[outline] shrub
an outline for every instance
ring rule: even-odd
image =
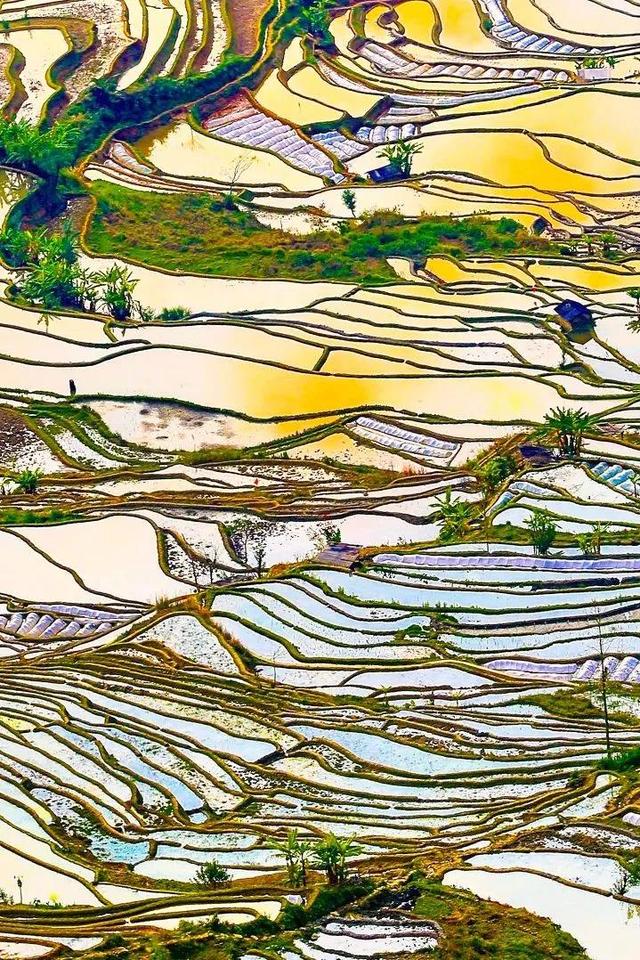
[[[621,751],[612,755],[611,757],[604,757],[597,763],[598,769],[614,772],[625,773],[633,772],[640,768],[640,746],[626,751]]]
[[[200,886],[209,887],[221,886],[229,880],[229,871],[217,862],[217,861],[213,860],[199,867],[196,873],[194,882]]]
[[[21,491],[28,494],[35,494],[36,492],[42,475],[40,471],[36,470],[25,469],[16,477],[16,482]]]
[[[525,524],[529,529],[530,540],[534,548],[534,552],[538,555],[545,556],[555,540],[557,532],[557,528],[555,524],[552,520],[548,511],[539,509],[533,509],[531,517],[525,520]]]
[[[174,307],[166,307],[162,309],[158,315],[158,320],[169,322],[176,322],[190,317],[191,311],[185,307],[178,306]]]

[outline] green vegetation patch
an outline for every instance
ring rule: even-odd
[[[439,945],[429,956],[434,960],[480,960],[485,957],[500,960],[585,960],[587,954],[573,937],[548,920],[537,917],[523,910],[506,907],[493,902],[480,900],[472,894],[448,888],[435,881],[420,881],[422,893],[416,905],[416,913],[439,923],[444,935]]]
[[[260,224],[251,210],[237,208],[235,202],[198,194],[153,194],[134,191],[110,183],[96,182],[90,187],[98,203],[85,235],[88,248],[97,255],[122,257],[177,272],[252,278],[326,279],[379,285],[398,279],[385,259],[401,256],[422,264],[431,253],[462,257],[472,254],[501,255],[550,252],[554,246],[531,235],[514,220],[478,218],[456,220],[446,217],[430,217],[409,221],[394,212],[384,211],[341,224],[340,232],[322,230],[306,236],[298,236]]]
[[[541,707],[550,714],[560,717],[579,720],[603,720],[603,712],[600,687],[595,684],[591,684],[578,691],[574,688],[556,690],[551,693],[538,694],[525,698],[521,702]],[[618,685],[609,682],[608,691],[611,702],[609,706],[609,716],[612,721],[630,725],[638,725],[638,718],[631,713],[619,708],[619,704],[615,702],[615,695],[634,697],[629,692]]]
[[[628,750],[613,754],[612,756],[603,758],[598,764],[598,769],[620,773],[633,773],[640,770],[640,747],[636,747]]]

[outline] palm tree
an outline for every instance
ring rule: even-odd
[[[591,531],[578,535],[577,542],[585,557],[596,557],[601,555],[602,545],[604,536],[608,531],[610,527],[610,523],[597,521],[592,524]]]
[[[16,278],[15,284],[20,295],[28,302],[42,306],[45,311],[65,307],[72,308],[83,308],[83,273],[78,264],[70,264],[61,259],[57,260],[46,257],[38,262],[23,278]]]
[[[640,328],[640,287],[634,287],[626,291],[628,296],[635,301],[637,314],[637,319],[632,321],[628,324],[628,328],[637,332]]]
[[[462,500],[453,500],[451,488],[448,488],[443,498],[437,501],[438,505],[438,510],[436,514],[436,520],[442,524],[440,535],[441,540],[447,540],[464,535],[467,531],[473,515],[473,508],[471,504]]]
[[[293,828],[288,831],[285,841],[274,838],[267,839],[267,846],[281,854],[285,859],[288,879],[291,886],[296,886],[299,882],[304,888],[306,884],[307,872],[307,858],[312,849],[312,844],[308,841],[300,840],[297,828]]]
[[[382,149],[382,154],[386,157],[389,162],[390,166],[394,167],[401,175],[408,178],[411,174],[414,160],[417,155],[423,151],[423,145],[419,143],[409,143],[404,141],[391,144]]]
[[[548,511],[534,508],[530,517],[525,521],[525,525],[529,528],[529,534],[535,555],[546,556],[556,537],[557,532],[557,528]]]
[[[347,876],[347,860],[352,857],[361,855],[362,849],[352,838],[339,838],[331,833],[315,845],[313,852],[319,866],[326,872],[328,883],[334,885],[343,883]]]
[[[557,407],[545,415],[545,422],[535,432],[535,436],[539,438],[553,438],[562,456],[574,459],[580,456],[584,434],[596,430],[598,417],[589,414],[582,408],[573,409]]]

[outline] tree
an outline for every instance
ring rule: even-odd
[[[436,520],[441,523],[440,539],[446,541],[463,536],[468,530],[473,513],[473,509],[471,504],[462,500],[453,500],[451,488],[448,488],[443,499],[438,500],[438,510],[436,514]]]
[[[638,321],[640,321],[640,287],[634,287],[627,290],[627,295],[635,301],[638,317]]]
[[[331,39],[329,28],[331,20],[330,10],[332,5],[332,0],[312,0],[312,2],[305,6],[301,12],[301,23],[304,29],[315,37],[325,42],[329,42]]]
[[[222,885],[229,880],[229,872],[221,865],[217,861],[213,860],[208,863],[204,864],[198,868],[195,877],[194,882],[199,885],[205,887],[214,887]]]
[[[351,189],[345,189],[342,193],[342,199],[345,206],[349,211],[354,219],[356,215],[356,196],[355,192]]]
[[[259,576],[262,574],[269,538],[277,533],[280,529],[280,524],[247,517],[241,517],[227,525],[227,530],[233,546],[240,559],[247,565],[254,564]]]
[[[224,198],[224,206],[226,210],[233,211],[237,209],[236,200],[236,188],[244,175],[255,162],[255,157],[240,156],[235,162],[228,177],[228,188]]]
[[[61,231],[55,233],[42,229],[34,231],[22,231],[23,237],[18,237],[12,228],[6,228],[0,235],[0,255],[17,270],[12,279],[13,286],[17,295],[28,302],[42,306],[46,311],[58,308],[84,309],[91,287],[90,274],[81,268],[78,262],[78,236],[67,224]]]
[[[603,253],[605,257],[611,257],[614,248],[618,241],[615,233],[609,231],[604,233],[603,233],[601,237]]]
[[[5,120],[0,120],[0,153],[8,164],[35,173],[44,180],[42,195],[45,205],[50,212],[59,204],[58,189],[61,174],[64,169],[72,166],[76,159],[80,142],[80,129],[78,123],[71,120],[63,120],[44,130],[24,120]]]
[[[600,662],[600,675],[601,691],[605,724],[606,748],[608,761],[611,761],[612,753],[611,746],[610,721],[608,703],[608,669],[605,662],[605,652],[599,611],[596,611],[596,620],[598,636],[598,646]]]
[[[329,546],[341,544],[342,536],[340,527],[334,524],[328,524],[322,527],[321,532],[326,544]]]
[[[37,262],[24,276],[15,280],[15,286],[20,297],[29,303],[36,304],[49,311],[59,308],[84,309],[87,284],[87,276],[77,263],[70,264],[47,255]]]
[[[329,885],[336,885],[344,883],[347,877],[347,861],[351,858],[361,855],[362,849],[352,838],[338,838],[332,832],[314,845],[313,852],[317,865],[326,873]]]
[[[556,537],[557,529],[547,510],[534,509],[530,518],[525,521],[525,525],[529,528],[529,535],[536,555],[546,556]]]
[[[39,470],[24,469],[16,478],[16,482],[20,490],[24,493],[32,495],[36,493],[42,474]]]
[[[486,499],[500,486],[502,482],[516,470],[516,462],[513,456],[509,455],[501,455],[495,457],[483,464],[479,471],[478,476],[479,482]]]
[[[596,521],[589,532],[577,536],[578,544],[585,557],[597,557],[601,555],[603,537],[609,529],[610,524]]]
[[[423,145],[415,142],[410,143],[402,141],[397,143],[391,144],[382,149],[382,153],[388,160],[390,165],[400,174],[404,177],[409,177],[411,174],[415,157],[423,151]]]
[[[545,422],[535,432],[535,436],[539,438],[552,437],[557,446],[561,455],[574,459],[580,456],[584,434],[597,429],[597,417],[589,414],[582,408],[574,409],[557,407],[545,415]]]
[[[280,853],[285,859],[288,879],[291,886],[301,885],[306,887],[308,857],[312,849],[311,841],[300,840],[297,829],[293,828],[288,831],[285,841],[271,838],[266,842],[268,847]]]

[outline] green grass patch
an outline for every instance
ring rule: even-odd
[[[486,957],[501,960],[586,960],[586,953],[573,937],[548,920],[533,915],[521,909],[515,909],[479,899],[472,894],[446,887],[437,881],[423,880],[419,884],[423,892],[416,905],[416,913],[439,923],[445,933],[438,947],[428,955],[433,960],[481,960]]]
[[[552,693],[534,695],[524,698],[521,702],[537,706],[556,716],[579,720],[603,719],[604,715],[599,684],[592,683],[583,685],[582,689],[569,688],[557,690]],[[612,721],[630,725],[637,725],[640,720],[632,713],[621,709],[617,697],[634,696],[619,685],[608,683],[609,699],[609,716]]]
[[[390,257],[405,257],[422,264],[433,253],[458,257],[476,254],[500,256],[529,253],[539,255],[556,250],[552,244],[533,236],[512,219],[429,217],[408,221],[394,212],[383,211],[354,221],[345,221],[340,232],[322,230],[303,237],[261,225],[249,209],[229,209],[222,200],[199,194],[154,194],[135,191],[99,180],[90,186],[97,205],[86,234],[87,245],[96,255],[123,257],[176,272],[238,277],[349,281],[367,285],[384,284],[398,279],[385,260]]]
[[[80,514],[73,510],[54,508],[49,509],[29,510],[18,508],[8,508],[0,510],[0,526],[6,526],[41,525],[69,523],[86,519]]]
[[[570,689],[563,689],[547,694],[540,694],[525,698],[521,702],[541,707],[549,713],[557,716],[575,719],[600,719],[603,715],[602,710],[595,706],[587,695],[581,692],[576,692]]]
[[[429,960],[482,960],[489,957],[498,960],[587,960],[585,952],[574,938],[546,919],[535,916],[525,911],[478,899],[473,894],[446,887],[434,880],[417,880],[420,893],[415,910],[416,915],[435,921],[442,927],[444,935],[437,949],[428,952]],[[244,926],[226,925],[215,920],[208,923],[182,923],[178,932],[159,936],[155,942],[129,934],[125,942],[128,950],[111,956],[130,960],[238,960],[246,954],[276,959],[295,952],[294,941],[305,936],[301,927],[312,929],[315,922],[367,894],[372,886],[366,882],[339,889],[323,889],[307,909],[299,907],[275,921],[259,918]],[[376,894],[368,901],[370,909],[375,910],[386,903],[386,890],[380,889],[380,903]],[[105,945],[86,954],[87,960],[105,960]],[[297,912],[296,922],[288,925],[287,918]]]

